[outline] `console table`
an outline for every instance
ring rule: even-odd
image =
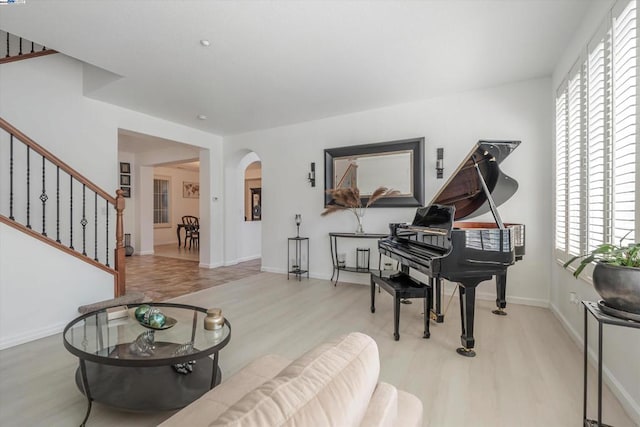
[[[606,324],[640,329],[640,322],[615,317],[602,312],[597,303],[588,301],[582,301],[584,308],[584,351],[583,372],[584,378],[583,387],[583,426],[609,426],[602,423],[602,369],[603,347],[602,343],[603,339],[603,325]],[[587,313],[589,313],[598,321],[598,381],[597,412],[597,420],[592,420],[587,418],[587,376],[588,354],[588,318]]]
[[[368,233],[351,233],[329,232],[330,242],[330,246],[333,269],[331,281],[335,278],[334,286],[336,286],[339,279],[339,275],[340,271],[346,271],[356,273],[370,273],[373,269],[369,268],[369,266],[365,268],[352,266],[341,266],[338,262],[338,240],[342,238],[351,239],[379,239],[388,237],[388,234]],[[378,263],[378,270],[380,269],[380,265]],[[381,255],[380,254],[379,259],[380,261]]]

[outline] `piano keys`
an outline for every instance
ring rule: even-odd
[[[417,210],[412,224],[390,223],[390,236],[379,241],[379,252],[399,262],[401,274],[409,274],[410,267],[426,275],[438,289],[443,279],[458,283],[460,297],[461,339],[462,347],[457,349],[459,354],[470,357],[475,356],[474,322],[475,304],[475,290],[478,284],[495,276],[497,293],[495,313],[504,315],[506,304],[506,269],[524,256],[524,224],[504,224],[496,208],[514,194],[518,186],[516,181],[500,171],[499,164],[519,145],[521,141],[479,141],[429,205]],[[491,211],[495,222],[464,222],[460,220],[482,214]],[[439,291],[435,297],[436,313],[440,315]]]

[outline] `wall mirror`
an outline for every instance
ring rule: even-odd
[[[400,191],[399,195],[377,200],[371,207],[407,207],[424,206],[424,137],[380,143],[325,149],[325,205],[333,204],[333,199],[326,191],[335,188],[357,187],[360,191],[362,204],[366,205],[369,197],[376,188],[383,186]]]

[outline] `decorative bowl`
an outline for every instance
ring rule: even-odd
[[[142,321],[138,320],[139,324],[143,326],[150,329],[157,330],[163,330],[168,329],[172,327],[177,323],[177,319],[167,316],[165,318],[165,323],[158,327],[158,323],[148,323],[143,320]]]

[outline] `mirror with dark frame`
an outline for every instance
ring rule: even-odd
[[[373,191],[380,186],[398,190],[399,194],[395,196],[378,199],[371,207],[409,207],[424,206],[424,137],[395,141],[325,149],[325,207],[335,202],[327,190],[338,188],[356,187],[360,190],[361,202],[365,206]]]

